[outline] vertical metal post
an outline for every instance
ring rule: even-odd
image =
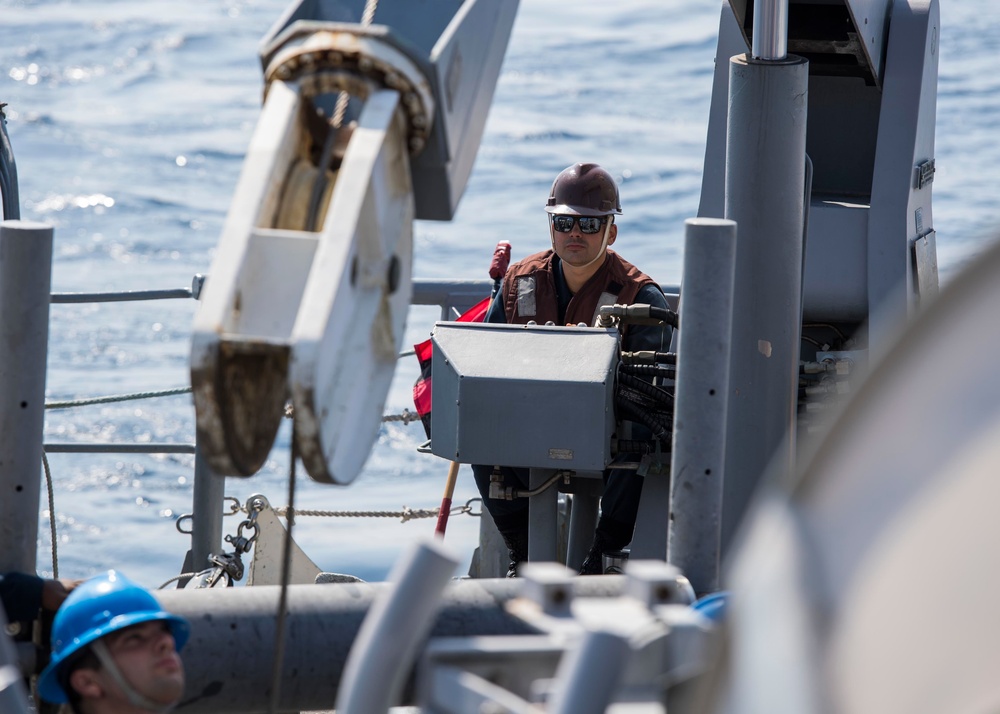
[[[732,220],[697,218],[686,220],[683,279],[680,302],[678,360],[670,485],[670,512],[666,561],[681,569],[698,594],[718,590],[727,410],[729,395],[729,363],[736,256],[737,225]]]
[[[20,221],[4,221],[0,226],[0,572],[11,570],[35,573],[36,562],[44,417],[44,409],[53,237],[53,227],[39,223]]]
[[[553,486],[529,498],[529,523],[528,560],[532,562],[555,562],[557,558],[557,524],[558,490]],[[544,484],[555,472],[554,470],[530,468],[529,473],[529,489],[534,490]]]
[[[787,53],[788,0],[756,0],[753,12],[752,41],[751,56],[755,59],[773,61],[786,59]]]
[[[191,568],[195,573],[209,567],[207,559],[210,554],[218,552],[221,547],[222,537],[223,503],[226,478],[213,472],[199,450],[196,450],[193,497],[191,545]]]
[[[742,55],[731,58],[725,189],[725,217],[738,223],[728,417],[723,524],[723,550],[738,524],[762,473],[772,462],[779,470],[789,470],[793,465],[801,312],[806,122],[808,90],[808,61],[794,56],[783,62],[759,62]]]

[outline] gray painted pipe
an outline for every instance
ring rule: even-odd
[[[162,590],[155,593],[163,608],[189,619],[192,634],[182,654],[187,678],[186,692],[177,714],[255,714],[268,711],[280,586],[256,586],[197,590]],[[347,657],[369,607],[388,584],[352,584],[292,585],[288,591],[286,630],[289,644],[284,653],[279,712],[292,712],[331,709],[335,701]],[[429,637],[443,637],[538,634],[534,629],[506,612],[504,603],[520,595],[524,580],[498,579],[453,581],[441,596],[442,606],[433,621]],[[625,576],[573,578],[573,597],[619,597],[623,591]],[[404,702],[413,703],[413,693],[408,686],[401,695]]]
[[[699,594],[718,590],[727,408],[729,393],[729,363],[735,271],[737,231],[736,222],[723,219],[697,218],[686,220],[682,296],[680,301],[677,382],[675,392],[675,416],[672,447],[670,507],[667,560],[681,570]]]
[[[553,562],[557,560],[557,524],[558,490],[555,485],[529,498],[528,559],[532,562]],[[545,484],[555,474],[554,470],[530,468],[529,473],[529,490],[535,490]]]
[[[207,559],[210,554],[219,552],[222,545],[222,530],[225,477],[214,473],[202,455],[196,451],[194,476],[191,542],[191,567],[195,573],[210,567]]]
[[[754,4],[752,44],[751,54],[753,58],[768,61],[781,61],[787,57],[788,14],[788,0],[757,0]]]
[[[393,584],[376,601],[364,621],[346,662],[335,709],[341,714],[369,714],[385,712],[396,702],[419,648],[431,627],[434,615],[440,605],[440,595],[458,564],[458,560],[439,541],[421,542],[406,554],[390,580]]]
[[[724,552],[763,472],[772,464],[781,472],[792,468],[800,335],[808,62],[794,56],[784,63],[751,61],[744,54],[730,59],[730,71],[725,190],[725,217],[738,223],[726,454],[723,538]]]
[[[41,468],[50,294],[53,228],[45,224],[23,221],[5,221],[0,224],[0,356],[0,452],[0,572],[14,570],[35,573],[41,482]]]
[[[628,640],[623,636],[607,631],[586,632],[579,645],[564,655],[555,676],[556,691],[547,710],[553,714],[603,714],[607,709],[618,686],[625,668],[629,661],[630,648]]]

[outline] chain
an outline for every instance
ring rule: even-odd
[[[412,509],[404,505],[401,511],[334,511],[303,509],[294,509],[294,516],[343,517],[394,518],[399,518],[401,522],[426,518],[436,518],[440,512],[440,508],[430,509]],[[449,515],[468,514],[475,517],[481,516],[481,509],[477,512],[473,511],[472,504],[477,501],[481,502],[482,498],[472,498],[465,505],[453,507],[449,511]],[[285,507],[272,509],[278,516],[287,516],[289,509]]]
[[[222,515],[230,516],[241,512],[249,515],[239,525],[235,536],[229,534],[223,539],[234,547],[234,552],[209,555],[210,568],[200,572],[184,573],[169,580],[160,586],[161,590],[172,582],[185,578],[194,578],[198,583],[195,588],[208,588],[231,585],[233,581],[240,581],[245,573],[241,556],[250,551],[259,536],[259,527],[256,522],[259,513],[268,505],[263,497],[252,497],[244,507],[236,497],[227,496],[223,498],[230,503],[229,509]],[[351,517],[397,517],[404,523],[410,520],[439,516],[440,509],[411,509],[405,505],[401,511],[331,511],[308,509],[295,509],[287,507],[271,508],[276,515],[288,517],[291,512],[294,516]],[[448,515],[466,514],[475,517],[482,517],[482,498],[477,497],[468,500],[464,505],[451,508]],[[180,533],[190,535],[191,531],[183,530],[181,522],[193,519],[193,514],[184,514],[178,518],[175,525]],[[473,510],[473,504],[479,502],[479,510]]]
[[[420,415],[405,408],[404,408],[402,413],[398,415],[385,415],[381,418],[383,422],[388,422],[401,421],[404,425],[413,422],[420,421]]]
[[[258,515],[263,508],[263,504],[258,500],[254,500],[251,504],[251,508],[247,519],[240,523],[237,529],[236,536],[230,535],[225,536],[224,541],[234,546],[237,557],[249,551],[259,536],[259,528],[256,522]],[[249,538],[243,535],[245,529],[253,532]]]
[[[307,509],[294,509],[294,517],[370,518],[399,518],[401,522],[426,518],[437,518],[441,509],[414,509],[404,506],[400,511],[379,510],[359,511],[338,511]],[[464,505],[451,507],[449,515],[468,515],[472,517],[482,517],[482,498],[476,497],[467,501]],[[223,512],[224,517],[247,511],[237,498],[229,496],[224,499],[230,503],[229,510]],[[175,524],[178,531],[189,536],[192,532],[183,528],[181,524],[192,519],[194,514],[184,514],[179,516]],[[256,525],[248,519],[240,525],[236,538],[240,538],[244,527],[253,527],[255,533],[250,542],[256,539]],[[288,517],[288,507],[272,508],[277,516]],[[225,540],[236,545],[232,540],[233,536],[227,536]],[[478,511],[473,508],[477,501],[479,505]],[[257,514],[252,514],[250,518],[255,519]]]

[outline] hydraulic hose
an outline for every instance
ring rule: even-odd
[[[642,393],[658,402],[672,405],[674,400],[674,395],[663,389],[640,379],[623,371],[619,371],[618,377],[619,383]]]
[[[657,441],[646,440],[616,439],[612,443],[612,453],[617,454],[634,454],[645,455],[654,453],[658,445]],[[618,468],[613,463],[610,468]]]
[[[668,436],[666,428],[657,421],[653,416],[642,410],[634,403],[624,398],[617,400],[617,405],[629,418],[642,424],[648,428],[652,433],[655,439],[662,440]]]
[[[602,306],[599,311],[598,326],[605,327],[610,327],[616,317],[624,324],[638,324],[657,325],[665,323],[674,328],[678,328],[678,315],[670,309],[643,304],[623,305]]]
[[[622,373],[630,375],[660,377],[668,379],[675,379],[676,375],[676,365],[667,366],[639,364],[623,364],[620,368]]]
[[[621,359],[624,364],[634,365],[637,364],[669,364],[676,365],[677,353],[667,352],[647,351],[625,351],[621,353]]]

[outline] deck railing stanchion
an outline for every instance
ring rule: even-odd
[[[207,557],[221,548],[224,493],[226,478],[214,473],[206,461],[196,448],[194,479],[193,510],[191,541],[191,565],[194,573],[209,567]]]

